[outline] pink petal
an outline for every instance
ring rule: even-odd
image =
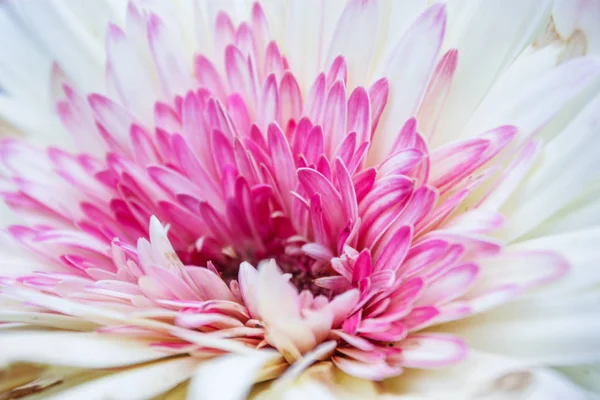
[[[428,307],[416,307],[412,310],[408,316],[404,317],[402,321],[406,324],[407,329],[412,332],[413,331],[419,330],[428,325],[429,325],[431,321],[441,313],[436,307],[426,306]]]
[[[289,144],[280,128],[275,124],[270,124],[268,130],[269,149],[273,162],[273,166],[278,185],[288,209],[291,209],[291,191],[296,189],[297,183],[296,169],[292,153]]]
[[[330,64],[330,67],[327,73],[326,80],[326,87],[330,89],[337,80],[343,81],[344,85],[346,84],[347,80],[347,67],[345,59],[342,55],[337,55]]]
[[[444,55],[438,63],[430,81],[421,105],[417,114],[417,118],[420,123],[419,128],[421,133],[426,137],[430,139],[434,133],[437,123],[450,92],[453,79],[458,63],[458,51],[455,49],[450,49]]]
[[[363,87],[357,87],[350,95],[348,102],[348,119],[346,122],[346,129],[351,132],[356,132],[357,137],[356,142],[361,143],[370,140],[371,132],[371,103],[369,100],[369,95]]]
[[[125,109],[118,105],[108,98],[97,94],[92,94],[88,96],[88,101],[92,109],[97,120],[119,147],[120,150],[125,151],[129,155],[130,150],[128,142],[130,127],[135,122],[133,118]]]
[[[280,121],[283,127],[286,127],[290,120],[299,121],[302,111],[302,97],[299,85],[292,73],[285,71],[281,80],[279,88],[280,112]]]
[[[356,194],[350,175],[345,166],[339,159],[336,159],[335,168],[338,179],[341,197],[342,198],[343,210],[347,219],[351,221],[356,221],[358,218],[358,208]]]
[[[368,139],[371,140],[376,128],[377,128],[380,118],[387,103],[389,91],[389,84],[386,78],[382,78],[377,81],[370,87],[368,92],[371,103],[372,114],[371,118],[372,122],[372,126],[370,135]]]
[[[320,74],[316,79],[311,88],[306,102],[304,112],[303,110],[303,115],[308,117],[312,121],[320,123],[322,118],[322,114],[325,102],[326,79],[324,74]]]
[[[265,67],[264,74],[273,74],[277,77],[281,77],[285,69],[284,65],[284,61],[276,42],[272,40],[267,47],[265,59]]]
[[[195,74],[196,78],[202,87],[207,89],[221,100],[225,99],[225,87],[221,77],[216,68],[211,62],[210,60],[202,55],[196,55],[194,66],[195,68]]]
[[[260,108],[257,120],[258,125],[261,130],[265,130],[269,123],[279,121],[279,112],[280,108],[278,87],[277,86],[277,81],[274,74],[270,74],[266,79],[263,86],[260,103]]]
[[[346,90],[343,81],[339,80],[333,84],[327,95],[327,98],[325,104],[323,126],[324,137],[330,140],[326,144],[326,151],[330,152],[337,148],[337,147],[346,133],[346,117],[347,113]]]
[[[364,379],[378,381],[395,376],[400,375],[403,369],[398,366],[392,366],[383,361],[376,363],[365,363],[348,358],[335,356],[331,358],[335,365],[343,371],[350,375]]]
[[[417,305],[432,305],[443,304],[456,298],[467,291],[467,290],[473,283],[479,271],[478,265],[473,264],[465,264],[453,268],[448,271],[429,284],[423,295],[419,299]]]
[[[339,295],[334,297],[326,307],[332,311],[333,317],[332,327],[334,328],[340,325],[343,320],[347,318],[358,302],[359,298],[359,292],[355,289],[351,289]]]
[[[201,293],[203,298],[207,300],[219,300],[236,301],[230,290],[222,279],[207,268],[195,267],[187,267],[186,270],[191,280],[196,286],[197,290]]]
[[[225,58],[225,67],[231,91],[239,93],[245,100],[247,104],[257,104],[258,97],[257,92],[256,83],[253,76],[246,59],[238,48],[232,45],[226,47]]]
[[[338,216],[338,211],[342,209],[342,203],[340,195],[330,181],[320,173],[310,168],[299,168],[297,172],[299,181],[310,196],[315,194],[319,194],[323,197],[324,201],[322,205],[324,214],[329,221],[336,220],[335,216]]]
[[[448,335],[431,333],[429,334],[412,335],[398,344],[402,351],[402,366],[413,368],[432,368],[441,367],[456,363],[465,358],[467,354],[467,347],[465,343],[459,339]]]
[[[409,226],[404,226],[394,232],[389,232],[381,238],[377,245],[375,255],[374,270],[377,271],[384,269],[395,271],[399,269],[407,254],[411,245],[412,233],[412,228]]]

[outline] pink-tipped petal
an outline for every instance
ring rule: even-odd
[[[431,333],[427,334],[411,335],[406,339],[399,343],[402,349],[401,363],[403,367],[424,368],[432,368],[443,367],[457,362],[465,358],[467,354],[467,348],[465,343],[459,339],[448,335]]]

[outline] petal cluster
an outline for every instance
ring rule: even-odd
[[[189,61],[161,17],[132,3],[127,8],[127,30],[110,24],[106,38],[108,94],[84,93],[55,71],[55,84],[61,89],[55,110],[81,151],[75,154],[56,148],[41,149],[19,139],[4,139],[0,145],[3,198],[26,222],[8,227],[4,240],[25,252],[33,268],[0,278],[1,296],[36,314],[49,326],[83,320],[103,334],[135,337],[168,354],[190,354],[199,358],[272,347],[284,357],[263,378],[279,375],[288,364],[330,359],[342,370],[357,377],[379,380],[400,374],[404,368],[435,368],[464,360],[468,346],[459,338],[434,327],[489,310],[543,284],[562,278],[569,268],[567,261],[551,251],[506,249],[502,237],[504,218],[499,209],[533,166],[540,144],[511,125],[500,125],[464,139],[433,147],[436,123],[455,76],[459,55],[455,48],[440,54],[446,23],[446,8],[439,4],[426,9],[391,52],[383,69],[369,85],[360,85],[361,61],[333,51],[327,69],[313,76],[307,87],[270,35],[265,14],[257,2],[248,21],[235,26],[226,12],[216,16],[213,58],[201,53]],[[369,2],[351,1],[343,13],[333,39],[343,36],[354,20],[370,16]],[[401,70],[406,55],[417,52],[429,69]],[[403,93],[390,93],[390,81],[415,80]],[[414,49],[423,36],[433,44]]]

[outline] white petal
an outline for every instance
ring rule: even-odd
[[[257,310],[266,328],[266,340],[280,351],[289,362],[299,359],[302,353],[312,350],[317,344],[316,335],[319,331],[320,324],[325,325],[325,330],[329,331],[334,316],[328,312],[310,314],[303,318],[300,313],[300,304],[297,291],[289,281],[289,277],[284,276],[278,268],[274,261],[264,262],[259,266],[256,287]],[[323,313],[323,316],[315,320],[310,318],[311,316],[318,317]]]
[[[50,111],[50,91],[49,80],[52,61],[48,55],[20,25],[9,7],[5,5],[0,5],[0,47],[2,51],[2,57],[0,61],[0,87],[14,97],[29,101],[32,106],[34,105],[46,112]]]
[[[528,400],[560,400],[564,399],[575,400],[593,400],[598,398],[594,395],[587,392],[579,386],[552,370],[548,369],[535,369],[535,383],[532,389],[526,398]]]
[[[374,0],[350,0],[343,12],[338,23],[331,42],[329,46],[328,55],[325,64],[325,68],[329,67],[335,58],[340,55],[344,56],[348,69],[348,80],[347,87],[351,89],[359,85],[364,85],[366,76],[378,31],[378,2]]]
[[[94,333],[64,332],[42,331],[16,331],[14,332],[3,332],[0,336],[0,346],[3,350],[0,354],[0,365],[21,361],[90,368],[108,368],[134,364],[162,358],[167,354],[150,347],[148,341],[126,339],[122,337],[106,336]]]
[[[517,301],[472,318],[449,325],[447,329],[451,329],[467,341],[470,347],[547,365],[574,365],[600,361],[600,309],[598,305],[600,293],[586,292],[567,296],[544,296],[540,294],[534,297]]]
[[[379,33],[380,35],[374,55],[377,59],[385,56],[388,47],[397,43],[401,38],[410,26],[429,5],[428,0],[379,0],[381,13],[380,11]]]
[[[522,139],[539,131],[574,99],[594,84],[597,88],[597,79],[600,74],[600,60],[596,58],[579,58],[568,62],[546,73],[542,73],[527,80],[518,82],[519,86],[513,90],[504,89],[509,83],[500,78],[497,83],[499,88],[484,99],[471,118],[464,131],[462,136],[471,137],[482,130],[503,124],[510,124],[519,127]],[[573,117],[580,108],[576,108],[564,117]],[[588,95],[580,104],[582,108],[590,100]],[[544,132],[545,139],[553,132]]]
[[[390,97],[380,120],[378,131],[374,138],[373,147],[369,157],[374,161],[383,159],[389,151],[405,121],[415,114],[424,94],[431,74],[434,68],[444,35],[446,23],[446,11],[444,5],[438,4],[426,10],[413,24],[379,67],[378,77],[386,77],[390,85]]]
[[[105,376],[82,383],[64,391],[60,391],[53,395],[43,397],[50,400],[102,400],[109,399],[132,400],[145,400],[163,393],[189,378],[198,364],[198,360],[191,357],[185,357],[153,363],[149,365],[116,372],[110,375]]]
[[[80,88],[87,92],[102,92],[104,79],[104,52],[99,42],[92,37],[83,24],[64,3],[59,0],[55,0],[40,2],[33,0],[17,1],[17,6],[29,28],[44,45],[66,73]]]
[[[158,100],[156,81],[150,71],[155,74],[153,70],[153,66],[144,65],[141,59],[131,41],[119,28],[112,26],[108,29],[106,42],[107,58],[107,64],[115,78],[116,89],[124,105],[139,119],[145,123],[151,123],[152,121],[154,103]]]
[[[0,120],[6,121],[17,129],[35,137],[37,144],[60,144],[68,148],[74,147],[68,135],[61,125],[57,117],[48,112],[40,111],[40,108],[31,107],[28,101],[20,100],[9,96],[0,92]],[[2,130],[6,133],[4,126]]]
[[[302,90],[308,89],[310,85],[320,71],[330,67],[325,62],[323,53],[327,51],[327,45],[331,40],[335,27],[344,6],[344,1],[295,0],[290,2],[286,18],[279,17],[280,22],[285,22],[285,53],[294,72]],[[274,7],[270,4],[279,2],[264,2],[266,12]],[[277,17],[271,17],[269,21],[270,27],[276,21]],[[276,29],[273,33],[275,39],[279,41],[282,36],[278,36]]]
[[[508,247],[506,251],[494,257],[479,260],[480,273],[474,287],[469,293],[476,292],[483,295],[489,290],[511,287],[515,287],[523,290],[540,286],[564,276],[570,272],[568,262],[562,257],[554,253],[555,248],[541,248],[534,251],[512,251],[512,247]]]
[[[236,400],[245,398],[255,381],[259,375],[262,368],[265,364],[280,357],[279,353],[272,351],[259,351],[250,356],[228,355],[202,364],[195,373],[190,386],[187,398],[190,400]]]
[[[600,128],[600,94],[586,106],[568,126],[543,149],[541,161],[536,167],[535,171],[506,205],[504,209],[508,224],[504,237],[508,239],[515,239],[532,229],[573,200],[589,184],[597,179],[600,168],[600,140],[597,133]]]
[[[544,294],[564,296],[591,287],[600,283],[600,248],[600,226],[569,233],[543,237],[518,243],[510,247],[517,250],[548,250],[556,252],[564,257],[569,262],[569,270],[566,276],[548,286],[544,290]]]
[[[420,368],[431,368],[453,364],[463,359],[466,355],[467,349],[464,343],[460,339],[447,335],[432,333],[425,333],[427,334],[412,335],[406,338],[399,344],[402,349],[402,365],[407,367]]]
[[[22,302],[32,304],[42,308],[77,317],[102,324],[116,324],[125,323],[129,320],[124,313],[119,311],[81,303],[67,299],[45,294],[34,290],[12,287],[3,287],[3,293],[9,297],[14,298]]]
[[[124,22],[125,12],[127,2],[120,0],[101,0],[91,3],[83,2],[76,0],[63,0],[68,6],[70,10],[84,25],[100,45],[104,45],[104,34],[110,22],[122,24]]]
[[[600,225],[600,180],[587,187],[584,191],[565,207],[527,234],[527,237],[542,237],[548,235],[558,234],[577,231],[588,228],[592,228]]]
[[[148,20],[148,40],[154,61],[157,70],[164,95],[169,99],[173,99],[175,95],[180,94],[181,95],[194,86],[191,70],[192,60],[191,54],[183,50],[181,32],[175,28],[178,25],[169,25],[155,14],[151,14]]]
[[[7,307],[3,306],[0,310],[0,321],[5,322],[20,322],[38,326],[53,327],[68,330],[75,330],[88,331],[98,327],[98,325],[87,321],[72,317],[59,314],[20,310],[12,310]]]
[[[583,31],[586,37],[588,51],[596,54],[600,53],[600,27],[597,22],[600,18],[600,3],[597,1],[575,0],[555,0],[553,10],[553,16],[556,29],[559,34],[563,39],[567,39],[573,34],[576,29]]]
[[[439,122],[434,142],[437,145],[454,139],[490,87],[496,78],[528,43],[538,30],[544,26],[550,13],[551,1],[524,2],[520,0],[477,0],[449,2],[449,18],[445,46],[449,48],[457,48],[459,61],[452,89]]]
[[[478,351],[471,351],[468,359],[450,368],[435,370],[408,370],[402,375],[384,382],[386,392],[390,394],[390,399],[405,399],[403,396],[395,397],[391,396],[406,395],[406,399],[455,400],[475,399],[496,400],[582,400],[586,399],[584,391],[576,385],[553,371],[548,369],[534,368],[530,365],[517,360]]]

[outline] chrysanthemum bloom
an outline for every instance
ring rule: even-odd
[[[275,399],[387,398],[392,399],[584,399],[588,394],[550,367],[557,367],[598,389],[593,363],[600,362],[600,184],[600,60],[590,55],[600,48],[598,1],[455,1],[427,6],[425,1],[376,0],[264,2],[140,1],[22,0],[1,4],[0,112],[5,132],[23,132],[1,141],[1,195],[7,205],[0,271],[0,391],[0,398],[105,399],[244,399],[247,395]]]

